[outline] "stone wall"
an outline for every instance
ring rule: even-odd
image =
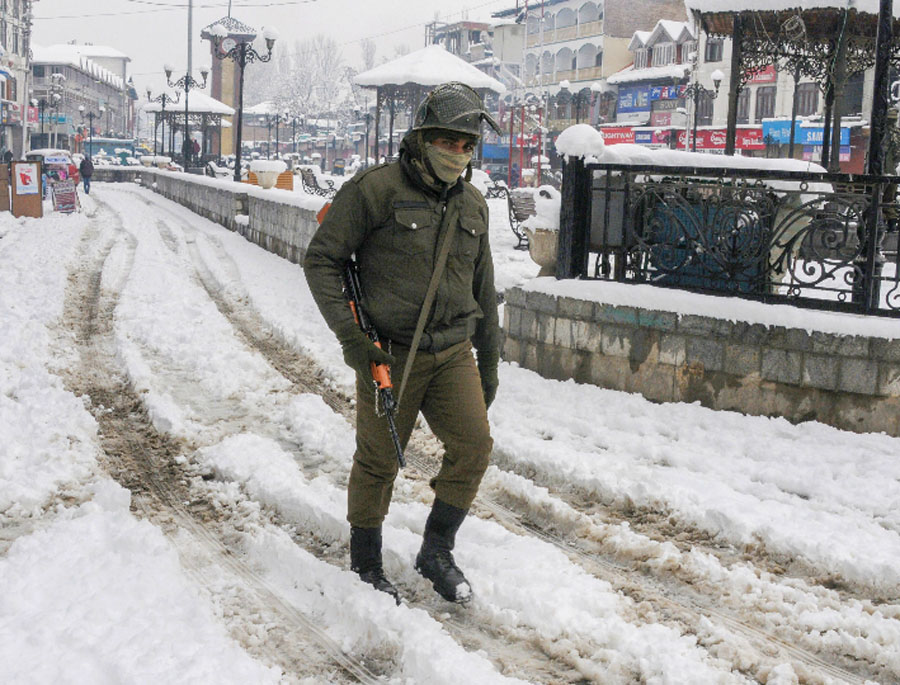
[[[900,339],[831,334],[784,327],[726,321],[710,317],[611,305],[513,288],[506,293],[503,357],[547,377],[595,384],[601,387],[639,393],[654,401],[698,402],[707,407],[757,415],[782,416],[792,421],[816,420],[847,430],[881,432],[900,437]]]
[[[233,190],[205,177],[181,173],[161,172],[152,169],[144,168],[140,176],[142,185],[210,220],[220,224],[231,230],[237,230],[238,225],[234,217],[248,214],[248,193],[242,189]]]
[[[236,186],[202,176],[181,173],[161,172],[153,168],[139,167],[126,168],[116,167],[97,167],[94,178],[98,181],[121,182],[139,182],[144,186],[210,220],[238,233],[267,250],[296,263],[302,262],[307,246],[317,227],[316,212],[321,202],[315,199],[305,201],[293,195],[264,191],[254,186]]]
[[[310,209],[262,197],[257,193],[249,195],[249,221],[246,226],[238,225],[237,230],[249,240],[258,244],[263,248],[295,263],[302,263],[308,245],[318,226],[315,213]]]

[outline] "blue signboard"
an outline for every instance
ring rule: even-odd
[[[785,120],[763,121],[763,135],[765,140],[777,144],[790,144],[790,120]],[[798,121],[795,131],[794,140],[795,144],[822,146],[824,133],[824,126],[800,126]],[[845,146],[850,145],[850,129],[842,126],[840,136],[840,145]]]
[[[650,86],[633,86],[624,88],[620,87],[618,95],[618,113],[624,113],[650,111],[651,107],[650,102]]]
[[[650,100],[672,100],[681,98],[686,88],[686,85],[666,85],[664,86],[652,86],[650,89]]]
[[[651,145],[653,142],[653,130],[637,131],[637,129],[634,133],[634,143],[641,145]]]

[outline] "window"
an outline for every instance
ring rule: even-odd
[[[0,20],[0,43],[5,50],[8,46],[7,45],[7,24],[6,20]]]
[[[634,64],[634,69],[642,69],[648,67],[648,53],[647,49],[639,49],[635,51]]]
[[[19,43],[19,36],[20,36],[18,28],[13,29],[13,43],[12,52],[15,54],[20,54]]]
[[[764,119],[768,119],[775,116],[775,86],[760,86],[756,91],[756,115],[753,120],[759,123]]]
[[[860,114],[863,110],[862,106],[864,73],[861,72],[850,77],[845,86],[843,104],[841,108],[841,115]]]
[[[756,97],[755,122],[759,123],[765,118],[770,118],[774,116],[775,106],[776,86],[762,86],[757,88]]]
[[[723,39],[719,38],[708,38],[705,45],[704,62],[721,62],[723,59]]]
[[[818,101],[819,89],[816,83],[802,83],[798,85],[796,93],[797,105],[797,113],[801,116],[808,116],[816,114],[818,110]]]
[[[749,118],[750,90],[745,88],[739,93],[737,104],[737,124],[749,124]]]
[[[653,66],[662,66],[670,64],[674,61],[675,52],[673,43],[665,43],[654,46],[653,51],[652,62]]]
[[[35,65],[33,68],[33,73],[35,77],[40,78],[44,77],[45,73],[45,67],[42,65]]]
[[[709,94],[701,94],[698,100],[697,113],[697,120],[699,125],[708,126],[712,124],[713,117],[714,101],[713,97]]]
[[[602,65],[603,54],[601,50],[596,54],[595,59],[595,61],[594,66],[599,67],[603,66]]]

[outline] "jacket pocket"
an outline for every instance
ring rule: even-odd
[[[482,236],[487,233],[488,227],[484,219],[479,214],[461,214],[459,220],[459,230],[455,239],[456,241],[453,251],[454,255],[458,257],[474,259],[478,252]]]
[[[410,256],[433,253],[435,234],[437,230],[433,211],[426,205],[425,207],[413,206],[395,206],[392,233],[393,246],[397,251]]]

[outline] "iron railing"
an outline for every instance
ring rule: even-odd
[[[900,317],[900,272],[898,268],[897,239],[900,210],[897,200],[898,176],[884,176],[804,173],[725,168],[689,168],[582,163],[577,159],[566,164],[557,276],[636,282],[806,306]]]

